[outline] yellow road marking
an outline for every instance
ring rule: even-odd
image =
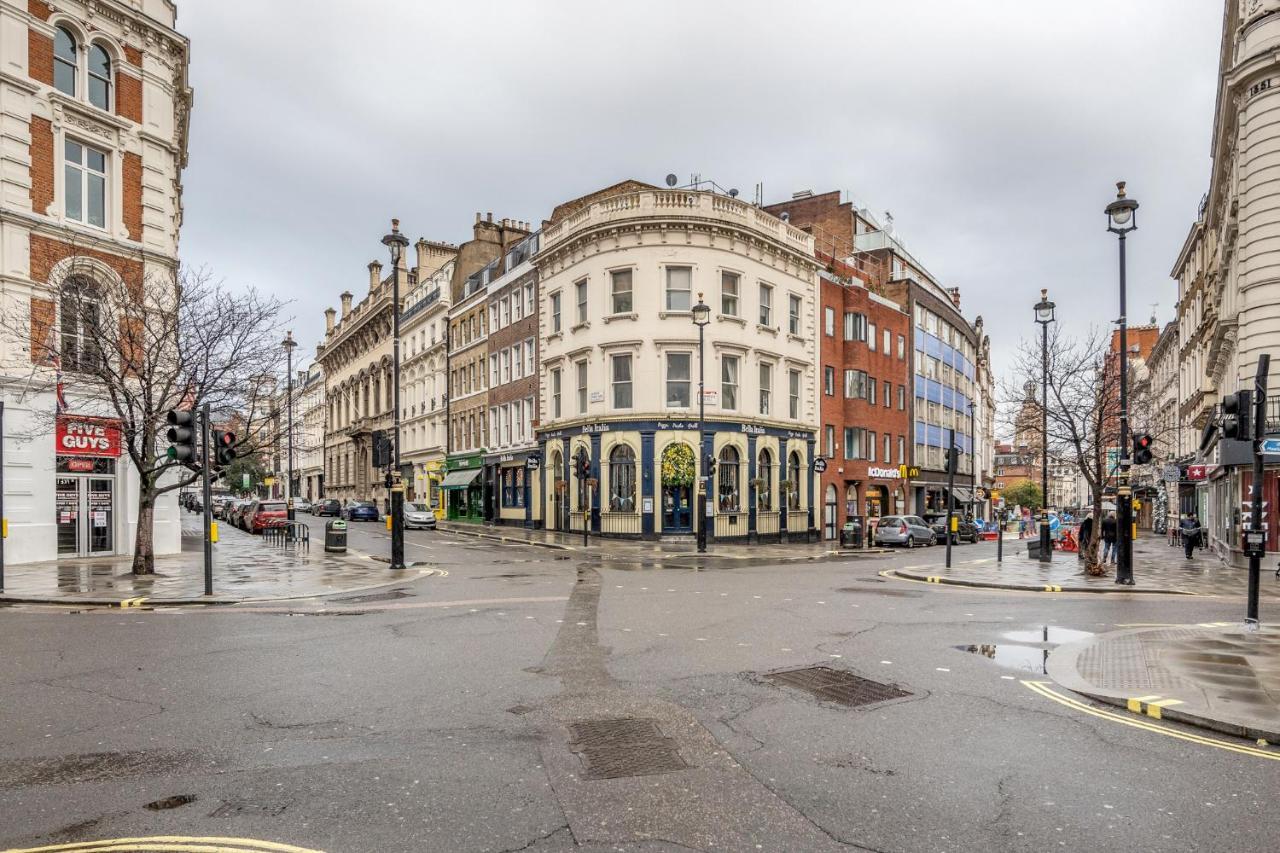
[[[126,608],[139,607],[148,600],[147,596],[124,599],[118,604],[122,608]]]
[[[117,853],[128,853],[132,851],[168,851],[172,853],[322,853],[315,850],[280,843],[232,837],[204,837],[159,836],[146,838],[124,838],[7,850],[2,853],[54,853],[58,851],[78,851],[82,853],[96,853],[110,851]]]
[[[1187,733],[1120,714],[1098,709],[1058,693],[1046,686],[1050,682],[1023,680],[1022,684],[1038,694],[1071,709],[1096,717],[1173,738],[1198,744],[1261,758],[1280,761],[1280,752],[1273,752],[1242,745],[1219,739]]]

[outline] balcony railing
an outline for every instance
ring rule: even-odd
[[[604,199],[577,211],[545,229],[542,235],[542,249],[546,249],[585,227],[650,216],[660,218],[681,217],[729,221],[766,234],[806,254],[813,254],[813,236],[753,206],[729,197],[713,193],[687,190],[650,190],[622,194]]]

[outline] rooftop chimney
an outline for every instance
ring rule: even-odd
[[[326,334],[330,334],[333,332],[335,324],[335,317],[336,311],[330,307],[325,309]]]
[[[375,260],[368,265],[369,273],[369,283],[370,291],[376,290],[380,282],[382,266],[379,261]]]
[[[345,291],[340,295],[341,303],[341,316],[344,321],[351,313],[352,295],[349,291]]]

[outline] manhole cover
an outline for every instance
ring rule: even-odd
[[[409,597],[413,594],[408,591],[403,589],[394,589],[388,591],[338,599],[332,599],[330,603],[340,604],[355,603],[363,603],[394,600]]]
[[[686,769],[688,765],[680,756],[673,740],[664,736],[654,719],[624,718],[580,722],[569,726],[571,737],[570,749],[581,756],[586,767],[583,778],[591,780],[653,775]]]
[[[763,677],[774,683],[804,690],[817,698],[853,707],[863,706],[912,695],[894,685],[881,683],[856,676],[850,673],[826,667],[810,667],[767,674]]]

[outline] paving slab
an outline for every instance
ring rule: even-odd
[[[4,589],[0,593],[0,601],[9,602],[144,606],[155,604],[222,604],[304,598],[368,590],[408,582],[431,572],[417,567],[392,573],[385,563],[352,549],[344,555],[327,553],[319,541],[306,548],[277,545],[224,524],[219,526],[219,542],[213,546],[213,596],[204,596],[203,539],[199,518],[184,519],[181,553],[155,557],[155,574],[138,576],[131,573],[132,557],[122,556],[39,562],[6,567]]]
[[[1201,549],[1188,561],[1181,548],[1168,547],[1158,538],[1144,538],[1134,544],[1134,586],[1115,584],[1115,565],[1109,565],[1102,576],[1087,575],[1075,552],[1055,552],[1050,563],[1027,557],[1025,540],[1006,540],[1003,562],[992,557],[954,562],[951,568],[946,568],[938,549],[923,551],[921,561],[895,570],[895,574],[906,579],[963,586],[1048,592],[1141,593],[1200,595],[1244,596],[1247,588],[1248,570],[1231,566]],[[1263,567],[1261,593],[1264,598],[1280,600],[1280,581],[1273,568]]]
[[[1252,627],[1241,624],[1206,623],[1199,625],[1136,628],[1103,634],[1060,646],[1049,655],[1047,672],[1058,684],[1077,693],[1151,717],[1178,721],[1238,736],[1280,743],[1280,627]]]

